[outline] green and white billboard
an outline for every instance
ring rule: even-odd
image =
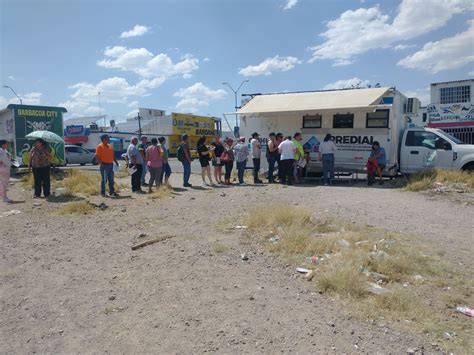
[[[13,110],[13,114],[15,130],[15,141],[16,156],[22,156],[23,144],[28,143],[31,147],[32,141],[24,137],[33,131],[44,130],[53,132],[62,137],[64,136],[63,129],[63,113],[68,111],[62,107],[37,106],[27,105],[17,105],[11,104],[6,108]],[[52,165],[63,165],[65,161],[64,150],[64,144],[52,143],[48,143],[52,156]]]

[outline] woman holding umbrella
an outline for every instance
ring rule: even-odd
[[[30,152],[29,163],[29,169],[33,171],[34,181],[34,198],[40,198],[42,189],[45,197],[48,197],[50,194],[50,176],[51,154],[43,139],[40,138],[35,140],[34,145]]]

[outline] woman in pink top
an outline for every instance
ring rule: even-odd
[[[150,173],[149,186],[149,193],[151,193],[154,182],[158,188],[161,184],[160,178],[161,176],[161,172],[163,161],[163,151],[160,145],[159,146],[157,138],[152,138],[151,143],[152,143],[146,150],[146,156],[147,166]]]

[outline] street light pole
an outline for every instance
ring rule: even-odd
[[[22,100],[19,96],[14,90],[12,87],[5,85],[2,86],[5,88],[7,88],[11,90],[19,100],[21,105],[23,104],[22,101]]]
[[[235,123],[237,128],[239,126],[238,122],[238,118],[237,111],[239,107],[238,105],[237,107],[237,95],[240,89],[245,82],[249,82],[249,80],[243,80],[237,89],[238,90],[234,90],[232,86],[228,83],[227,82],[223,82],[222,85],[226,85],[231,89],[234,94],[235,100],[235,113],[236,111],[235,118]]]

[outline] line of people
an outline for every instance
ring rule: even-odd
[[[261,184],[260,173],[262,149],[260,135],[255,131],[247,144],[245,137],[240,137],[235,143],[233,138],[227,137],[222,141],[220,136],[216,136],[213,142],[208,145],[206,141],[206,137],[202,137],[198,140],[196,148],[198,157],[201,167],[201,174],[203,185],[212,186],[216,184],[232,185],[231,177],[235,162],[237,172],[238,185],[245,185],[244,176],[248,161],[250,156],[253,164],[252,170],[254,184]],[[302,139],[301,133],[295,133],[294,137],[288,136],[284,139],[282,134],[271,133],[266,143],[266,158],[269,164],[267,179],[269,184],[276,182],[274,175],[277,165],[278,177],[278,182],[285,184],[301,183],[305,172],[306,165],[309,160],[309,152],[305,152],[301,143]],[[183,135],[177,154],[178,159],[183,165],[183,187],[193,186],[189,183],[190,172],[192,159],[188,135]],[[213,167],[214,184],[211,172],[211,163]]]

